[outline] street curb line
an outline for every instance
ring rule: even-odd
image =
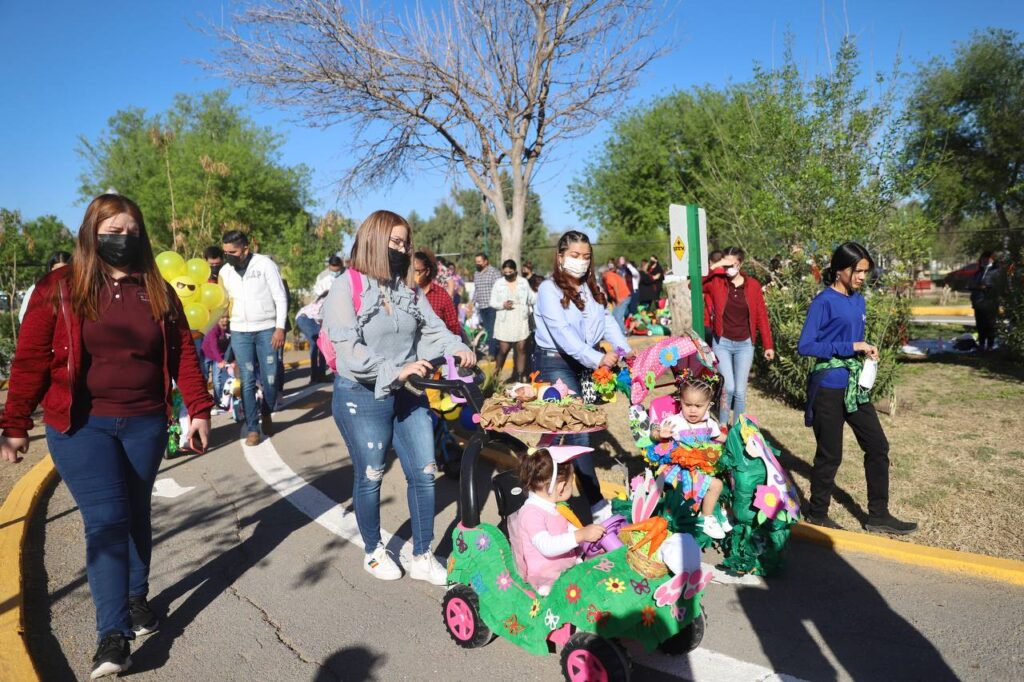
[[[0,510],[0,555],[7,566],[13,566],[13,570],[0,571],[0,631],[0,679],[22,682],[34,682],[40,679],[28,651],[24,636],[24,617],[22,559],[27,533],[28,522],[37,507],[44,490],[56,479],[57,473],[49,454],[18,480]]]
[[[931,307],[911,306],[911,314],[915,316],[928,317],[946,317],[951,316],[956,317],[960,316],[967,317],[971,317],[974,315],[973,308],[961,306],[953,307]]]
[[[974,576],[1024,586],[1024,562],[987,556],[974,553],[925,546],[884,537],[842,530],[825,529],[801,521],[791,528],[793,537],[844,553],[866,554],[903,563],[950,572],[964,573]],[[505,453],[484,449],[480,455],[496,466],[514,470],[518,465],[518,458]],[[600,484],[605,497],[626,497],[626,486],[601,479]]]

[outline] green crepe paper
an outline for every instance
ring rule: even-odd
[[[723,564],[732,571],[760,575],[770,575],[783,567],[782,552],[789,537],[792,522],[787,515],[779,514],[776,519],[767,519],[761,511],[753,506],[757,486],[767,483],[767,472],[763,459],[749,457],[745,451],[746,443],[743,438],[740,423],[730,430],[718,465],[731,474],[732,482],[731,491],[727,485],[720,502],[729,503],[734,519],[734,528],[721,543],[725,557]],[[746,420],[749,427],[760,433],[755,424]],[[778,452],[765,438],[765,442],[778,456]]]
[[[172,393],[172,415],[169,421],[168,432],[168,442],[166,450],[167,454],[172,457],[180,451],[180,440],[182,435],[182,431],[178,417],[184,405],[182,396],[179,390],[175,388]]]
[[[536,655],[548,654],[547,637],[551,631],[571,622],[578,629],[605,637],[637,640],[648,650],[681,631],[699,614],[702,592],[687,600],[681,597],[677,604],[658,607],[654,600],[654,593],[660,585],[672,579],[671,574],[656,580],[646,579],[629,567],[625,555],[626,547],[596,557],[564,572],[554,584],[548,597],[540,596],[533,587],[519,577],[509,543],[499,529],[488,523],[472,529],[457,528],[453,530],[453,553],[449,565],[449,581],[470,585],[478,595],[481,618],[493,632]],[[622,587],[621,591],[608,590],[617,583]]]

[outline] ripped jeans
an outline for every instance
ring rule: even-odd
[[[385,455],[393,444],[407,481],[407,496],[411,519],[414,555],[418,556],[430,552],[434,534],[435,498],[434,485],[435,465],[433,433],[427,399],[402,389],[383,399],[375,400],[373,387],[356,382],[336,374],[332,402],[333,416],[349,452],[354,473],[353,499],[357,524],[367,553],[373,552],[381,543],[380,516],[380,489],[385,467]]]
[[[263,398],[262,408],[264,412],[271,412],[276,401],[277,387],[274,380],[279,362],[279,353],[272,348],[271,341],[275,330],[272,328],[255,332],[233,332],[231,336],[231,347],[240,372],[242,401],[245,414],[247,432],[259,432],[260,420],[261,415],[256,412],[256,387],[257,375],[263,378],[262,384]]]

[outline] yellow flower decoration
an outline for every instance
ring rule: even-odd
[[[618,594],[623,592],[626,586],[625,582],[615,577],[609,577],[604,581],[606,589],[610,592]]]
[[[536,617],[539,613],[541,606],[540,602],[538,600],[534,600],[531,607],[529,614],[531,618]]]

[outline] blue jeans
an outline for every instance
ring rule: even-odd
[[[488,348],[489,352],[492,357],[496,356],[497,352],[497,343],[494,337],[494,328],[497,311],[493,308],[478,308],[478,315],[480,319],[481,325],[488,335]]]
[[[296,316],[296,324],[302,333],[310,341],[310,356],[311,380],[315,381],[326,376],[326,372],[327,368],[325,359],[317,346],[317,339],[320,333],[321,327],[320,323],[313,319],[304,315]]]
[[[434,534],[435,501],[434,478],[436,469],[432,426],[427,399],[404,390],[379,400],[375,399],[373,388],[335,374],[332,404],[333,416],[348,450],[352,462],[354,481],[353,499],[357,523],[367,553],[371,553],[381,544],[380,521],[380,490],[385,468],[385,456],[393,444],[407,481],[407,499],[411,517],[414,556],[430,552]]]
[[[751,340],[735,341],[725,338],[718,338],[713,345],[713,350],[719,361],[719,369],[724,379],[724,388],[719,413],[720,424],[729,425],[730,408],[732,408],[732,422],[745,410],[747,384],[754,354],[754,347]]]
[[[630,303],[630,297],[620,303],[614,306],[612,313],[613,317],[619,325],[622,332],[625,334],[626,330],[625,320],[627,316]]]
[[[256,389],[257,373],[262,377],[263,403],[263,411],[268,413],[272,411],[276,401],[277,393],[276,376],[279,363],[279,354],[271,345],[274,328],[253,332],[233,332],[231,338],[231,346],[237,363],[242,385],[242,402],[248,432],[259,432],[260,417],[256,408]]]
[[[581,389],[579,379],[580,373],[585,368],[573,359],[562,354],[554,355],[548,350],[537,348],[534,361],[534,369],[539,372],[538,381],[554,383],[560,378],[569,389],[580,393]],[[588,453],[572,460],[579,477],[581,491],[591,507],[604,499],[600,489],[593,453]],[[581,433],[563,437],[562,442],[568,445],[589,446],[591,434]]]
[[[228,378],[228,369],[226,366],[223,368],[217,366],[217,363],[211,361],[211,365],[213,369],[214,400],[217,406],[220,406],[223,392],[224,386]]]
[[[128,607],[129,597],[147,597],[152,545],[151,512],[151,492],[167,442],[167,415],[162,414],[119,418],[89,416],[83,424],[75,425],[65,434],[46,426],[47,443],[57,470],[69,489],[82,514],[85,531],[87,577],[96,612],[98,639],[114,632],[133,638]]]

